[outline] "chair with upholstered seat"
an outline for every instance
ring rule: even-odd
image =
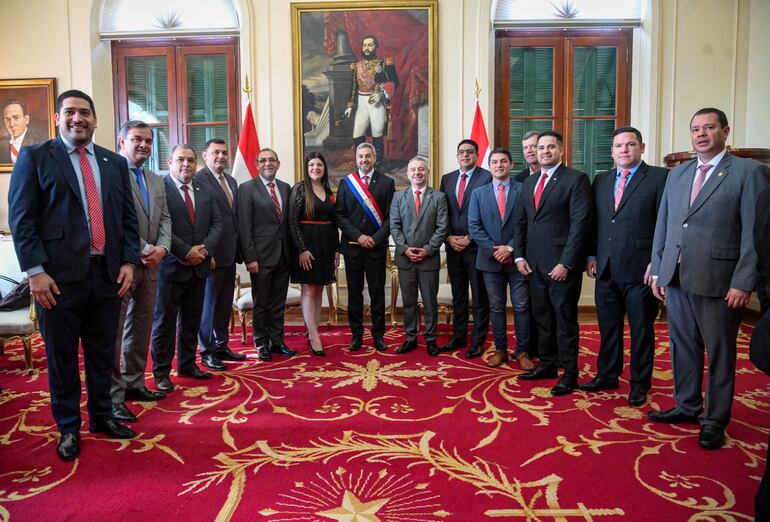
[[[32,352],[32,337],[37,330],[34,306],[32,305],[13,311],[0,311],[0,354],[4,353],[5,340],[16,338],[21,339],[24,349],[25,368],[30,375],[33,371]],[[13,246],[13,242],[11,236],[2,236],[0,240],[0,274],[20,282],[24,277],[17,260]],[[0,284],[0,290],[4,296],[13,288],[13,284],[3,281]]]

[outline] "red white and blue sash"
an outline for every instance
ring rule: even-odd
[[[377,229],[381,228],[383,221],[383,214],[375,200],[356,172],[347,175],[345,181],[353,194],[361,205],[365,213]]]

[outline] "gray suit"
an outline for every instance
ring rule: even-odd
[[[415,196],[411,188],[400,191],[395,194],[390,208],[390,230],[396,246],[394,263],[399,269],[400,286],[403,298],[404,318],[404,327],[408,342],[416,340],[418,331],[417,322],[417,306],[418,286],[425,310],[425,341],[435,341],[438,311],[437,296],[439,282],[440,258],[440,248],[448,233],[448,212],[445,194],[427,186],[422,195],[419,215],[416,214]],[[419,247],[428,251],[428,257],[417,263],[413,263],[404,253],[410,247]]]
[[[155,306],[157,281],[160,269],[159,265],[151,269],[140,263],[135,269],[132,284],[128,292],[123,296],[118,329],[123,334],[117,336],[116,349],[116,363],[112,374],[111,395],[113,403],[124,402],[126,389],[145,388],[145,371]],[[163,179],[148,169],[143,169],[145,183],[149,197],[150,209],[146,208],[140,189],[133,171],[129,175],[139,230],[140,252],[149,244],[166,248],[167,252],[171,249],[171,223]]]
[[[653,242],[651,274],[657,277],[657,285],[666,288],[674,383],[674,397],[678,408],[688,415],[698,415],[703,407],[700,423],[724,426],[729,422],[735,380],[736,338],[743,311],[727,307],[724,298],[730,288],[752,291],[756,283],[756,255],[752,235],[757,196],[767,183],[761,164],[728,154],[714,167],[691,207],[689,201],[696,170],[697,159],[676,167],[668,177],[659,210]],[[704,346],[708,355],[709,367],[705,406],[701,391],[704,365],[703,354]]]

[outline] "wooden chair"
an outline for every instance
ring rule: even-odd
[[[31,375],[33,371],[32,350],[32,337],[38,331],[37,327],[34,304],[31,302],[30,306],[19,310],[11,311],[0,311],[0,354],[4,354],[5,340],[16,338],[21,339],[24,349],[24,356],[27,373]],[[0,240],[0,274],[4,275],[18,281],[22,280],[24,276],[18,263],[13,246],[13,242],[11,236],[2,236]],[[13,288],[11,284],[4,282],[0,284],[0,289],[4,295]]]

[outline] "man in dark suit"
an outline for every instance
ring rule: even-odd
[[[467,337],[469,286],[470,284],[474,324],[471,339],[471,346],[466,353],[467,358],[477,357],[481,355],[488,331],[489,321],[489,302],[482,276],[476,269],[477,246],[470,236],[468,229],[468,211],[472,192],[478,187],[490,183],[491,177],[489,171],[478,165],[478,146],[474,140],[466,139],[459,143],[457,149],[458,169],[443,176],[440,183],[440,191],[446,195],[449,215],[449,234],[446,240],[446,251],[447,269],[451,284],[453,313],[453,337],[447,344],[441,347],[441,352],[467,347]]]
[[[134,269],[132,284],[122,300],[116,347],[116,358],[112,376],[111,396],[113,417],[119,421],[135,422],[138,418],[126,407],[125,400],[156,401],[166,397],[164,392],[147,390],[145,382],[145,376],[153,316],[155,308],[157,283],[161,261],[171,249],[171,220],[168,210],[164,180],[147,168],[142,168],[152,152],[153,138],[152,130],[146,123],[131,119],[121,127],[118,142],[120,153],[128,163],[132,198],[138,221],[139,236],[140,262]]]
[[[122,297],[132,284],[133,267],[139,264],[137,223],[125,159],[93,143],[92,138],[97,122],[93,100],[82,91],[68,90],[57,98],[55,118],[61,137],[21,150],[11,178],[9,196],[9,221],[20,266],[29,275],[30,291],[35,300],[40,330],[46,350],[52,411],[61,437],[56,452],[62,460],[72,460],[80,454],[80,407],[81,387],[78,360],[78,345],[83,344],[90,431],[116,438],[132,438],[135,432],[111,418],[110,379],[115,357],[115,341]]]
[[[440,355],[436,342],[436,332],[438,316],[438,306],[437,297],[439,284],[440,258],[440,248],[446,236],[448,224],[446,196],[428,185],[430,170],[426,160],[419,156],[411,159],[406,170],[411,187],[395,193],[390,210],[390,222],[391,232],[396,246],[394,262],[399,269],[399,282],[402,294],[404,325],[406,340],[397,351],[401,355],[417,348],[418,323],[417,318],[418,289],[424,306],[425,328],[424,335],[429,355],[434,356]]]
[[[520,273],[530,276],[530,289],[533,307],[532,313],[538,330],[540,365],[531,372],[521,375],[521,379],[557,378],[557,353],[553,349],[552,335],[554,321],[559,362],[564,368],[563,375],[551,391],[553,395],[569,394],[577,387],[578,373],[577,359],[579,346],[578,307],[592,208],[591,186],[585,173],[566,167],[562,164],[563,142],[561,135],[554,131],[545,131],[538,137],[538,159],[542,170],[540,176],[530,176],[525,182],[515,210],[516,222],[514,249],[518,256],[516,262]]]
[[[478,188],[472,194],[468,222],[471,236],[478,246],[476,267],[482,275],[488,293],[496,351],[487,364],[491,367],[497,367],[508,361],[507,322],[507,295],[509,291],[514,311],[516,345],[515,358],[521,370],[530,371],[535,367],[529,356],[529,334],[530,328],[529,289],[527,277],[519,272],[514,262],[515,257],[513,243],[515,225],[513,210],[521,193],[522,185],[511,179],[510,174],[513,164],[510,152],[500,147],[491,151],[489,163],[493,179],[492,183]]]
[[[349,350],[353,352],[361,349],[363,336],[363,301],[364,276],[367,281],[371,305],[372,335],[375,349],[382,352],[387,349],[384,339],[385,327],[385,279],[388,248],[390,206],[395,190],[394,180],[373,169],[376,159],[374,147],[368,143],[360,143],[356,149],[356,162],[358,169],[340,182],[335,203],[335,213],[342,235],[340,250],[344,257],[346,278],[348,289],[348,319],[352,336]]]
[[[246,355],[232,352],[228,346],[229,336],[228,328],[231,315],[235,281],[236,265],[240,260],[237,214],[237,181],[225,172],[228,165],[228,151],[226,143],[220,139],[212,139],[207,142],[203,157],[206,166],[197,172],[194,178],[200,182],[202,187],[211,194],[222,218],[222,233],[214,256],[215,267],[206,281],[204,303],[199,338],[201,349],[201,361],[204,366],[213,370],[225,370],[226,366],[221,360],[242,361]]]
[[[210,379],[212,374],[200,370],[195,361],[197,349],[197,336],[200,326],[206,278],[210,275],[212,268],[212,253],[216,251],[222,231],[221,217],[212,196],[198,181],[193,179],[196,166],[196,154],[193,148],[185,144],[179,144],[172,148],[168,162],[170,173],[165,179],[166,197],[172,224],[171,252],[161,261],[161,272],[157,289],[157,305],[154,317],[152,337],[153,372],[157,388],[164,392],[173,391],[173,385],[169,378],[174,352],[175,340],[177,345],[177,375],[197,379]]]
[[[630,380],[629,404],[636,406],[644,405],[651,385],[655,344],[654,322],[658,312],[658,303],[649,288],[651,248],[657,214],[668,170],[647,165],[641,158],[645,148],[640,131],[632,127],[620,127],[614,131],[611,152],[616,167],[595,177],[593,188],[596,226],[587,264],[587,275],[596,279],[595,300],[601,339],[595,378],[588,383],[580,385],[580,389],[591,392],[619,388],[619,377],[623,372],[624,318],[627,314],[631,333]]]
[[[701,423],[699,445],[706,449],[718,449],[724,444],[725,428],[730,419],[735,380],[736,340],[743,312],[757,281],[756,253],[752,236],[757,196],[767,184],[764,169],[758,162],[730,155],[725,147],[729,129],[726,115],[719,109],[705,108],[696,112],[690,123],[691,140],[698,158],[675,167],[669,174],[658,215],[653,244],[651,273],[653,293],[662,301],[665,297],[671,343],[675,406],[667,410],[649,412],[650,419],[657,422],[676,423]],[[704,366],[704,348],[708,355],[709,366],[705,401],[701,391]]]
[[[242,184],[238,190],[238,214],[241,248],[244,260],[250,274],[253,304],[252,325],[254,345],[262,361],[271,361],[273,352],[286,356],[297,355],[284,344],[284,314],[290,276],[290,248],[291,240],[288,222],[290,185],[275,178],[280,165],[277,153],[271,149],[263,148],[257,156],[259,176]]]
[[[19,155],[21,147],[43,142],[47,138],[29,127],[30,119],[26,104],[21,99],[9,99],[4,102],[2,109],[3,120],[8,136],[3,136],[0,140],[0,163],[15,163]]]

